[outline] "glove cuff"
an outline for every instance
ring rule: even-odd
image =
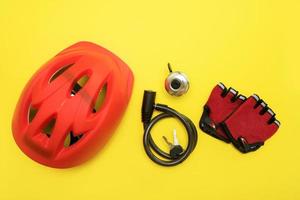
[[[215,124],[211,119],[209,116],[210,110],[208,106],[204,106],[203,112],[201,118],[199,122],[199,126],[202,131],[215,138],[223,141],[227,143],[230,143],[230,140],[217,133],[217,129],[219,129],[221,128],[219,124]],[[223,130],[218,130],[221,131]]]
[[[245,138],[241,137],[237,138],[237,140],[235,139],[234,138],[231,133],[225,122],[222,122],[221,125],[222,128],[225,133],[234,146],[241,152],[243,153],[247,153],[250,152],[255,151],[260,148],[260,147],[264,145],[264,142],[258,142],[250,144],[249,144]]]

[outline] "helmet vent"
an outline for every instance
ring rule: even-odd
[[[98,94],[93,106],[93,111],[94,113],[98,112],[102,105],[103,105],[105,98],[107,90],[107,84],[105,84],[101,89]]]
[[[47,135],[47,137],[50,137],[51,135],[56,122],[56,119],[54,118],[52,118],[44,127],[42,130],[42,134],[43,133]]]
[[[49,84],[50,83],[56,79],[61,75],[64,73],[62,72],[65,72],[68,68],[72,66],[74,64],[70,64],[62,67],[53,74],[49,80]]]
[[[75,96],[84,86],[88,81],[89,77],[86,75],[83,76],[75,82],[71,91],[71,96]]]
[[[30,106],[28,114],[28,120],[30,124],[34,118],[35,117],[38,110],[39,109],[33,108],[35,107]]]
[[[67,136],[64,142],[64,146],[67,147],[74,145],[76,143],[82,138],[83,134],[82,134],[75,136],[74,135],[74,134],[71,130],[70,132]]]

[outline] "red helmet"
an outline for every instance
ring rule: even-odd
[[[18,103],[14,114],[12,126],[14,139],[20,148],[27,156],[40,163],[51,167],[64,168],[71,167],[80,164],[88,159],[96,153],[103,145],[112,133],[122,116],[127,106],[131,95],[133,84],[133,76],[132,72],[129,68],[122,60],[112,53],[105,49],[95,44],[87,42],[79,42],[61,52],[43,66],[30,80],[23,91]]]

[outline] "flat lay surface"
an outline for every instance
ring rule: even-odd
[[[175,199],[276,199],[300,199],[300,152],[298,148],[300,138],[299,117],[299,106],[300,90],[299,86],[300,2],[291,0],[284,1],[270,0],[258,1],[218,0],[206,1],[156,1],[147,2],[131,0],[123,1],[77,1],[64,0],[45,1],[29,0],[27,1],[1,1],[0,6],[0,51],[1,55],[0,70],[1,77],[0,82],[2,92],[0,102],[0,199],[6,200],[29,199],[33,200],[68,199]],[[100,152],[90,160],[76,167],[67,169],[54,169],[39,164],[27,157],[18,147],[14,141],[11,128],[13,115],[17,102],[26,83],[41,66],[62,50],[79,41],[91,41],[108,49],[117,55],[130,66],[134,74],[134,84],[132,96],[124,116],[116,131]],[[243,155],[232,146],[207,135],[200,130],[198,124],[205,104],[213,87],[220,82],[235,89],[245,96],[257,94],[272,108],[281,124],[279,131],[257,151]],[[155,164],[145,154],[142,143],[143,129],[141,121],[141,107],[144,90],[156,90],[156,102],[168,105],[191,119],[197,127],[198,135],[198,144],[186,161],[175,167],[163,167]],[[167,151],[168,147],[161,137],[165,136],[171,141],[173,129],[177,129],[177,135],[180,143],[185,149],[187,141],[184,127],[174,119],[164,119],[153,128],[152,135],[159,147]],[[190,88],[186,95],[179,97],[170,96],[164,89],[164,81],[169,73],[167,66],[169,61],[174,71],[183,71],[190,79]]]

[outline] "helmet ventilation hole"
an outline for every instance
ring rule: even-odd
[[[54,118],[52,118],[44,127],[42,130],[42,134],[43,133],[47,135],[47,137],[50,137],[51,135],[56,122],[56,119]]]
[[[28,119],[29,123],[31,123],[35,116],[38,110],[39,109],[33,108],[35,107],[30,106],[28,114]]]
[[[89,78],[87,75],[85,75],[83,76],[75,82],[71,91],[71,96],[75,96],[84,86],[87,82]]]
[[[82,138],[83,134],[82,134],[75,136],[74,135],[74,134],[71,130],[70,132],[65,139],[64,144],[65,147],[68,147],[76,143]]]
[[[65,72],[68,68],[72,66],[74,64],[70,64],[62,67],[53,74],[49,80],[49,84],[50,83],[53,81],[61,75],[64,73],[62,72]]]
[[[107,84],[105,84],[102,88],[98,94],[98,95],[94,103],[93,107],[93,111],[94,113],[98,112],[102,105],[103,105],[105,98],[107,90]]]

